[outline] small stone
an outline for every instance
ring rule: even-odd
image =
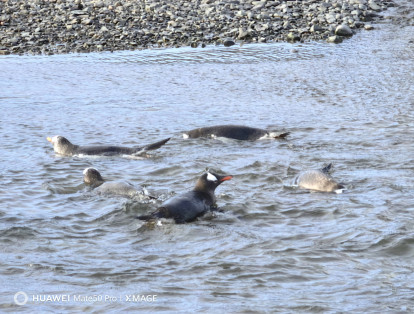
[[[286,21],[285,23],[284,21],[283,28],[286,29],[291,29],[292,27],[290,23],[288,22],[290,21]]]
[[[97,1],[94,3],[94,7],[99,8],[100,8],[104,7],[104,3],[101,1]]]
[[[294,33],[290,32],[287,36],[287,40],[290,42],[293,42],[300,41],[300,36]]]
[[[214,10],[215,10],[215,7],[209,7],[209,8],[205,10],[205,15],[210,16],[208,15],[212,15]]]
[[[236,37],[240,40],[243,40],[251,37],[251,29],[246,29],[248,30],[241,28],[240,27],[238,37]]]
[[[324,30],[321,26],[317,25],[312,25],[311,29],[310,27],[310,32],[314,33],[318,32],[322,32]]]
[[[374,28],[372,25],[368,24],[367,23],[364,27],[365,30],[373,30]]]
[[[235,43],[232,39],[228,38],[223,41],[223,44],[225,47],[229,47],[235,45]]]
[[[330,24],[336,23],[337,19],[336,21],[336,15],[332,14],[327,14],[325,17],[326,21]]]
[[[339,36],[335,35],[336,36],[332,36],[328,37],[327,42],[330,43],[341,43],[343,40],[343,38]]]
[[[381,8],[377,3],[373,2],[369,2],[368,6],[373,10],[376,11],[381,11]]]
[[[339,36],[346,36],[348,37],[353,35],[353,33],[352,29],[348,26],[344,24],[340,25],[335,29],[335,34]]]

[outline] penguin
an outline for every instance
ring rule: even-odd
[[[274,132],[270,132],[266,130],[258,128],[254,128],[246,126],[236,125],[218,125],[216,126],[199,128],[184,132],[183,137],[186,138],[213,137],[221,137],[239,140],[248,140],[252,141],[263,138],[269,138],[282,139],[286,138],[289,132],[279,133]]]
[[[99,171],[94,168],[90,167],[83,170],[83,179],[84,183],[94,189],[97,193],[102,194],[109,194],[130,197],[134,197],[138,196],[144,199],[155,199],[155,197],[148,195],[148,193],[145,189],[141,191],[137,190],[132,184],[125,182],[112,181],[108,182],[103,179]]]
[[[102,155],[106,156],[119,155],[121,154],[126,155],[132,155],[137,154],[151,150],[158,149],[171,139],[169,138],[165,139],[155,143],[139,147],[133,147],[133,148],[117,146],[107,146],[103,145],[99,146],[81,146],[72,144],[69,140],[62,136],[57,135],[52,137],[47,137],[47,140],[52,143],[55,153],[66,156],[70,156],[78,154],[89,155]]]
[[[301,188],[306,189],[325,192],[332,192],[341,193],[345,186],[337,182],[331,177],[329,173],[332,167],[332,162],[325,167],[319,170],[311,170],[305,171],[299,174],[294,183]]]
[[[188,222],[192,222],[209,211],[217,209],[216,203],[215,190],[219,185],[225,181],[231,180],[234,177],[230,175],[219,175],[208,171],[199,177],[193,190],[184,193],[171,198],[165,202],[151,214],[137,217],[139,220],[146,220],[160,218],[172,218],[177,224]]]

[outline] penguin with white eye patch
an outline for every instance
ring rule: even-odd
[[[199,177],[193,190],[184,193],[171,198],[165,202],[155,211],[149,215],[139,216],[138,219],[142,220],[146,220],[160,218],[170,218],[174,219],[176,223],[184,223],[193,221],[207,212],[215,209],[216,198],[214,193],[216,188],[223,182],[232,179],[232,176],[228,175],[224,175],[222,176],[208,171]]]

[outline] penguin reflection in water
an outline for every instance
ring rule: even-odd
[[[325,167],[319,170],[311,170],[305,171],[299,174],[295,181],[295,185],[301,188],[306,189],[325,192],[330,192],[341,193],[345,189],[344,185],[337,182],[331,177],[329,173],[332,167],[332,162]]]
[[[199,177],[193,190],[184,193],[171,198],[162,204],[157,210],[150,214],[136,217],[141,220],[147,220],[161,218],[170,218],[174,219],[176,223],[181,223],[190,222],[195,220],[209,211],[217,210],[216,204],[215,189],[223,182],[232,179],[232,175],[220,175],[208,171]]]
[[[155,197],[148,195],[148,191],[146,189],[138,190],[131,184],[126,182],[110,181],[105,181],[102,177],[100,173],[97,169],[91,167],[87,168],[83,171],[83,179],[84,183],[94,189],[94,191],[100,194],[122,196],[133,198],[138,198],[141,200],[148,200],[155,199]]]

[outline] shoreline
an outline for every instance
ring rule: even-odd
[[[344,38],[352,36],[358,29],[373,29],[369,22],[381,18],[379,13],[396,5],[390,0],[330,0],[326,2],[311,0],[296,1],[276,0],[272,1],[234,0],[159,1],[155,0],[140,1],[92,0],[0,0],[0,55],[15,54],[22,54],[44,55],[106,51],[134,50],[163,47],[167,48],[189,46],[194,48],[214,44],[228,46],[238,43],[316,41],[341,42]]]

